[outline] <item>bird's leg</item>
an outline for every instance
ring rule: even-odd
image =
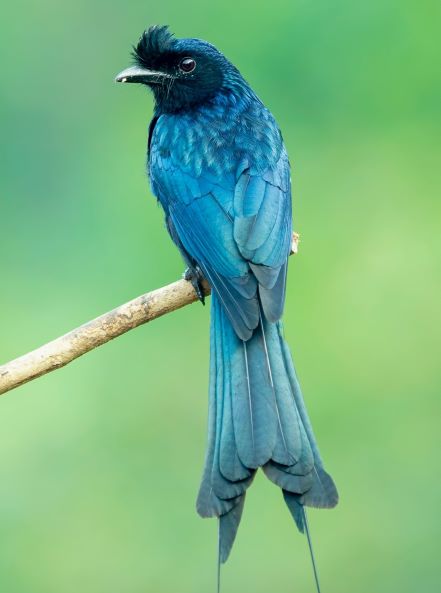
[[[205,297],[203,285],[202,283],[204,279],[201,269],[196,265],[190,265],[186,269],[183,275],[183,278],[192,284],[198,298],[203,305],[205,305]]]
[[[191,283],[196,293],[198,299],[205,305],[205,297],[203,285],[204,276],[200,268],[195,261],[186,250],[181,241],[172,220],[170,216],[166,214],[166,225],[169,233],[172,239],[177,246],[187,267],[182,277],[187,281]]]

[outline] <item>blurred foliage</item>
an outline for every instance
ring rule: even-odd
[[[0,360],[6,361],[131,298],[176,279],[184,267],[164,228],[161,213],[149,192],[144,172],[146,131],[153,104],[144,89],[113,85],[113,76],[127,64],[130,46],[148,24],[169,23],[178,36],[204,37],[215,44],[238,66],[280,122],[294,167],[295,229],[301,233],[301,252],[291,263],[285,325],[322,451],[341,492],[341,504],[333,512],[311,511],[310,516],[322,580],[327,593],[406,593],[439,591],[440,482],[440,215],[441,99],[439,35],[440,3],[398,0],[368,2],[275,0],[269,5],[252,2],[133,2],[18,0],[3,7],[0,31],[2,63],[0,169]],[[0,399],[0,590],[5,593],[164,593],[214,590],[217,523],[198,519],[194,508],[205,448],[208,350],[208,310],[194,305],[135,331],[59,371]],[[224,572],[224,593],[251,589],[256,593],[314,590],[306,540],[297,533],[277,489],[260,477],[250,490],[238,540]]]

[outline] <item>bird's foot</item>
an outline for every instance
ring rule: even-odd
[[[183,278],[187,281],[191,283],[196,293],[197,297],[202,304],[205,305],[205,295],[203,285],[202,283],[204,279],[202,272],[198,266],[193,267],[188,267],[183,274]]]
[[[300,236],[297,232],[293,232],[292,239],[291,250],[291,254],[297,254],[298,252],[298,245],[300,241]]]

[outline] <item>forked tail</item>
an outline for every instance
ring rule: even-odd
[[[261,315],[260,323],[248,341],[241,340],[236,334],[217,297],[213,293],[212,300],[210,347],[210,384],[208,445],[203,476],[197,503],[197,510],[202,517],[219,517],[219,559],[222,563],[226,561],[233,545],[242,514],[246,491],[253,479],[257,468],[261,467],[269,479],[282,488],[285,500],[300,531],[307,530],[305,507],[330,508],[337,504],[338,495],[332,478],[325,472],[306,410],[288,347],[283,337],[281,322],[271,323]]]

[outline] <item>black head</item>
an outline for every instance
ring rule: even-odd
[[[158,110],[173,112],[188,109],[208,101],[224,88],[233,87],[243,80],[235,67],[211,44],[197,39],[176,39],[165,26],[153,26],[143,33],[137,45],[133,49],[134,66],[122,71],[116,78],[117,82],[128,82],[144,84],[153,90]]]

